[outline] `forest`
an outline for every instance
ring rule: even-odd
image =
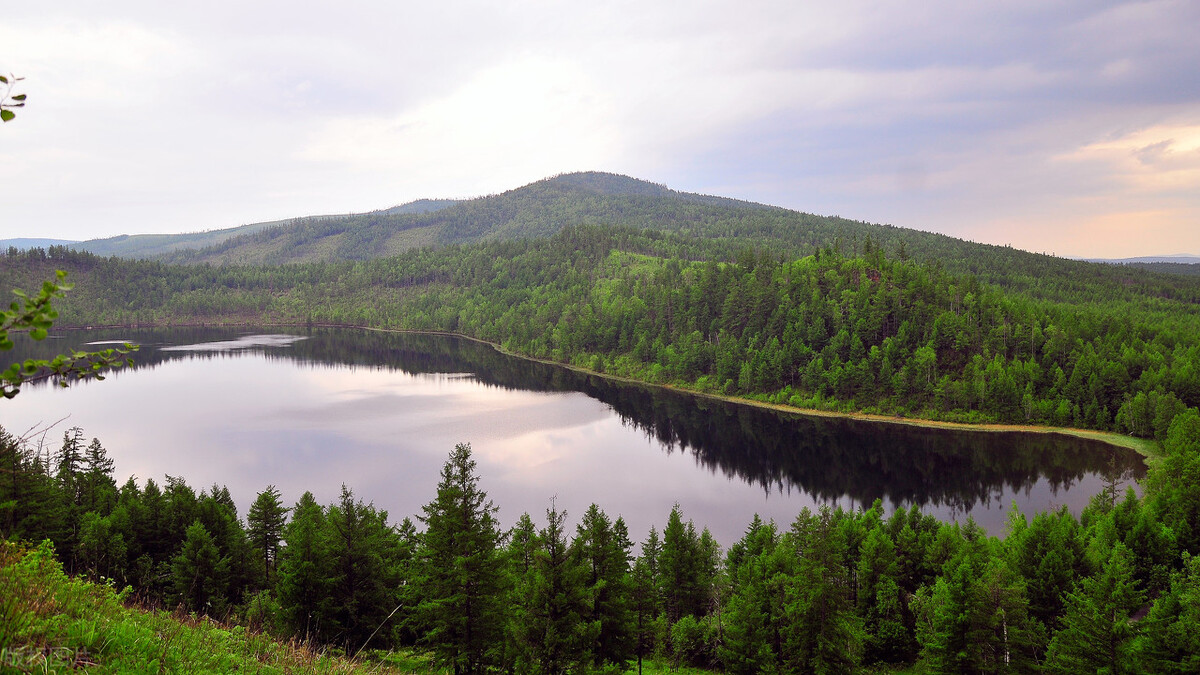
[[[551,506],[538,521],[525,513],[505,528],[465,443],[453,448],[422,512],[396,522],[343,486],[339,500],[322,506],[308,493],[286,506],[273,486],[261,490],[243,517],[222,485],[196,491],[181,477],[116,484],[107,448],[75,427],[64,433],[60,448],[38,447],[0,430],[0,527],[8,539],[49,542],[68,571],[134,590],[140,602],[178,607],[286,637],[297,637],[356,653],[367,647],[390,649],[409,646],[428,651],[447,672],[625,672],[648,659],[733,673],[887,671],[914,665],[930,673],[997,672],[1194,672],[1200,665],[1200,565],[1194,555],[1200,545],[1200,415],[1190,408],[1171,422],[1141,497],[1107,488],[1077,517],[1066,510],[1028,515],[1013,509],[1004,538],[989,536],[971,521],[945,524],[914,507],[885,516],[881,508],[803,510],[791,524],[752,520],[741,539],[725,549],[676,508],[636,546],[623,523],[594,503],[568,532],[567,514]]]

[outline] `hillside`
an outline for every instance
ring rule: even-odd
[[[72,248],[102,256],[115,256],[129,258],[151,258],[169,256],[177,251],[196,250],[217,246],[231,239],[253,234],[266,229],[282,229],[308,223],[328,223],[340,221],[354,221],[380,215],[403,215],[431,213],[455,204],[456,200],[442,200],[422,199],[379,211],[361,214],[321,215],[249,224],[236,227],[195,233],[120,235],[107,238],[76,242],[53,240],[11,240],[30,243],[15,244],[18,248],[45,247],[53,245],[68,245]]]
[[[737,200],[676,191],[655,183],[613,174],[590,172],[557,176],[496,195],[457,202],[447,200],[428,203],[441,208],[419,212],[414,208],[388,210],[333,220],[316,218],[297,219],[237,236],[200,250],[182,250],[159,258],[165,262],[260,265],[383,258],[419,248],[548,237],[569,226],[625,227],[677,235],[689,241],[684,258],[732,261],[749,250],[766,251],[783,258],[798,258],[826,248],[851,256],[879,248],[888,256],[942,266],[949,273],[976,275],[981,280],[1038,298],[1102,301],[1132,288],[1139,297],[1179,298],[1175,270],[1154,271],[1068,260],[1006,247],[982,244],[934,233],[811,214]],[[1082,297],[1099,288],[1102,293],[1090,298]]]
[[[75,242],[71,240],[51,239],[45,238],[15,238],[11,239],[0,239],[0,249],[7,249],[13,247],[22,250],[27,250],[33,248],[46,248],[52,246],[58,246],[74,244]]]
[[[3,655],[2,672],[165,672],[352,673],[408,673],[412,666],[429,673],[428,659],[420,657],[406,659],[391,653],[381,662],[366,662],[335,655],[324,648],[313,648],[295,639],[277,640],[261,630],[223,624],[182,611],[173,612],[137,607],[130,587],[118,592],[111,584],[95,583],[66,575],[48,543],[33,550],[7,540],[0,540],[0,651]]]

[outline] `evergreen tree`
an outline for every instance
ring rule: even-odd
[[[596,504],[591,504],[581,520],[571,549],[575,564],[584,570],[586,588],[590,606],[585,615],[586,620],[595,624],[598,632],[592,652],[592,666],[599,667],[610,664],[623,667],[633,655],[632,620],[629,608],[628,569],[629,541],[623,540],[620,529],[610,524],[608,517]]]
[[[1143,604],[1143,593],[1135,586],[1131,553],[1119,541],[1112,549],[1100,572],[1096,576],[1083,579],[1076,590],[1068,595],[1062,627],[1051,641],[1046,663],[1046,671],[1054,673],[1104,672],[1113,675],[1140,672],[1133,645],[1137,630],[1130,618]]]
[[[399,570],[394,557],[397,541],[396,532],[386,524],[386,513],[355,499],[352,492],[343,485],[338,503],[329,509],[327,519],[328,551],[332,565],[331,606],[332,616],[339,629],[338,641],[349,651],[361,649],[397,607],[401,579],[397,575]]]
[[[288,510],[280,501],[280,494],[274,485],[269,485],[266,489],[259,493],[251,506],[247,515],[247,533],[254,548],[259,554],[267,585],[271,585],[271,576],[277,564],[279,549]]]
[[[995,543],[969,518],[967,524],[961,529],[962,543],[932,587],[922,591],[921,598],[924,613],[922,638],[923,654],[932,673],[976,673],[1025,672],[1032,669],[1033,642],[1028,623],[1024,581],[1009,568],[1005,559],[995,555]]]
[[[547,511],[547,525],[539,533],[540,546],[534,551],[533,579],[529,587],[532,602],[531,625],[527,633],[533,637],[533,660],[537,672],[549,675],[558,675],[584,668],[591,659],[589,649],[598,637],[600,622],[587,620],[589,605],[585,587],[587,570],[580,565],[577,557],[572,556],[564,528],[565,512],[560,512],[553,505]]]
[[[81,501],[84,511],[96,511],[101,515],[107,515],[116,504],[116,484],[113,478],[114,463],[97,438],[93,438],[84,452],[81,464],[82,471],[81,482]]]
[[[285,546],[280,550],[276,586],[276,592],[286,624],[294,634],[307,639],[325,640],[331,634],[330,603],[332,576],[330,546],[324,509],[317,503],[311,492],[305,492],[292,510],[292,518],[285,528],[283,539]]]
[[[851,571],[845,564],[847,553],[844,531],[837,522],[839,516],[826,506],[815,516],[805,508],[793,524],[786,538],[785,553],[790,548],[797,560],[795,573],[786,581],[784,614],[788,628],[784,638],[788,667],[800,671],[823,672],[848,672],[856,669],[861,659],[862,631],[861,621],[855,613]]]
[[[1196,631],[1200,623],[1200,557],[1194,557],[1184,554],[1184,569],[1176,574],[1169,590],[1156,599],[1141,628],[1141,635],[1136,648],[1138,666],[1144,673],[1200,673],[1200,631]]]
[[[502,587],[501,560],[497,550],[501,536],[494,515],[497,510],[480,488],[469,444],[458,444],[443,467],[435,499],[424,506],[421,519],[426,528],[418,558],[419,570],[416,581],[421,599],[416,611],[427,631],[424,640],[442,666],[460,675],[484,672],[497,660],[497,639],[501,634],[503,622],[499,603]]]
[[[858,590],[857,595],[859,615],[864,619],[865,642],[863,663],[870,664],[878,662],[903,663],[910,661],[916,656],[917,648],[915,637],[907,626],[908,606],[898,582],[899,568],[896,558],[895,546],[882,524],[878,524],[868,532],[861,548],[857,569]]]
[[[640,556],[635,562],[631,574],[630,586],[632,595],[633,637],[633,653],[636,658],[639,675],[642,673],[644,658],[653,651],[653,627],[656,605],[654,599],[656,586],[645,558]]]
[[[179,553],[172,561],[172,579],[175,599],[183,606],[192,611],[219,617],[224,609],[228,561],[221,556],[210,535],[199,521],[195,521],[187,530],[183,545]]]
[[[123,579],[127,553],[124,537],[113,525],[112,518],[100,515],[92,510],[83,515],[81,522],[78,558],[81,568],[90,571],[93,576],[115,579]]]
[[[785,581],[794,574],[796,560],[790,547],[779,547],[779,537],[774,523],[765,523],[756,515],[742,539],[731,548],[727,556],[726,568],[734,588],[726,610],[724,641],[717,653],[723,666],[732,673],[746,674],[784,670],[786,657],[784,641],[787,630],[784,614],[785,596]]]
[[[537,582],[537,556],[542,544],[537,529],[528,513],[523,513],[510,534],[506,553],[509,599],[507,605],[505,628],[506,637],[503,664],[505,670],[511,672],[534,672],[536,647],[539,637],[536,633],[536,617],[538,613],[538,603],[533,590]]]
[[[38,541],[49,538],[56,541],[62,538],[64,504],[56,483],[46,463],[42,460],[20,440],[10,434],[0,427],[0,536]]]

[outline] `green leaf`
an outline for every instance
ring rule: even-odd
[[[0,83],[6,84],[10,81],[6,78],[8,77],[0,76]]]
[[[13,119],[15,115],[12,111],[5,109],[0,109],[0,121],[7,122]]]
[[[39,341],[47,337],[48,332],[47,332],[46,328],[40,326],[31,329],[29,334],[32,339]]]
[[[25,100],[27,95],[23,94],[19,94],[21,95],[17,95],[11,96],[12,100],[19,101],[23,101]]]

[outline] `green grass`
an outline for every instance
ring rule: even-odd
[[[339,674],[444,673],[435,667],[429,654],[410,651],[387,652],[372,650],[361,659],[350,659],[295,641],[284,642],[242,626],[231,626],[183,612],[146,609],[131,602],[129,590],[119,591],[112,586],[69,576],[63,570],[48,543],[34,548],[0,539],[0,674],[78,672],[101,673],[332,673]],[[643,675],[711,675],[712,671],[683,667],[672,670],[667,662],[646,660]],[[628,673],[637,673],[636,662],[630,662]]]
[[[99,673],[385,673],[430,672],[428,662],[414,655],[382,655],[374,662],[358,661],[339,657],[295,641],[284,643],[241,626],[230,626],[180,612],[154,611],[132,606],[126,593],[109,586],[66,576],[48,544],[30,549],[0,540],[0,673],[81,671]]]

